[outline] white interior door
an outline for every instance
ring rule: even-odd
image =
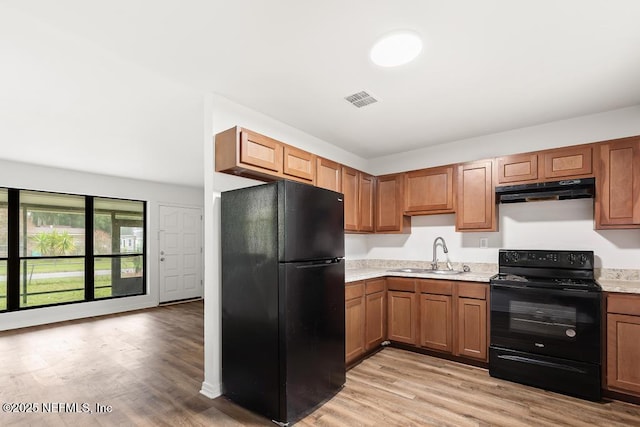
[[[189,208],[174,206],[161,205],[159,217],[160,227],[159,257],[160,281],[160,303],[202,297],[203,293],[202,278],[202,213],[200,208]]]

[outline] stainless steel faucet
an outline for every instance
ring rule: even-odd
[[[433,259],[431,264],[433,270],[437,270],[438,268],[437,249],[437,245],[438,241],[441,241],[444,253],[447,254],[448,253],[448,249],[444,240],[442,237],[436,237],[433,244]],[[450,270],[454,270],[451,264],[447,259],[447,268]]]

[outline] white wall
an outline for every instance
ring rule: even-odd
[[[213,138],[205,138],[205,274],[205,378],[202,385],[201,393],[213,398],[221,394],[220,358],[220,265],[220,193],[227,190],[261,184],[261,182],[240,177],[214,172],[214,161]],[[211,95],[205,103],[211,115],[211,119],[205,118],[205,122],[211,121],[210,136],[235,126],[241,126],[327,158],[362,170],[367,171],[367,161],[327,142],[312,136],[268,116],[245,107],[218,95]],[[354,243],[346,246],[353,247],[356,253],[365,254],[366,242],[356,239]]]
[[[15,188],[132,199],[147,201],[147,295],[68,305],[57,307],[50,307],[11,313],[2,313],[1,317],[0,330],[4,330],[124,311],[157,306],[159,302],[158,281],[158,213],[160,204],[203,207],[203,188],[181,186],[138,180],[111,177],[107,176],[0,160],[0,182],[2,186]]]
[[[1,158],[52,167],[191,186],[202,186],[202,93],[141,66],[60,27],[55,27],[35,17],[0,2],[0,139],[2,145]]]
[[[615,230],[593,231],[593,200],[589,199],[550,201],[499,205],[499,232],[455,233],[455,219],[454,214],[422,216],[413,217],[411,235],[367,235],[367,251],[364,259],[388,259],[430,261],[433,255],[432,246],[434,239],[440,235],[444,238],[449,250],[449,259],[453,262],[497,263],[497,253],[499,248],[518,249],[554,249],[593,250],[596,257],[596,267],[634,269],[640,269],[640,230]],[[479,238],[488,238],[489,248],[479,248]],[[437,255],[440,261],[445,259],[440,247]]]
[[[554,122],[545,124],[462,140],[374,159],[369,162],[370,172],[376,175],[405,171],[499,156],[551,148],[588,143],[640,134],[640,105],[632,107]]]
[[[432,241],[438,236],[444,237],[449,248],[451,261],[497,263],[497,249],[503,248],[546,249],[550,248],[594,250],[596,257],[596,266],[606,268],[640,269],[640,230],[617,230],[597,231],[593,229],[593,200],[572,200],[499,205],[499,233],[456,233],[454,214],[413,217],[411,235],[366,235],[366,255],[362,256],[362,236],[347,236],[347,246],[359,248],[352,258],[419,260],[432,260]],[[372,160],[370,169],[379,174],[395,172],[561,146],[592,142],[640,134],[640,106],[629,108],[490,135]],[[479,249],[479,237],[489,238],[489,249]]]

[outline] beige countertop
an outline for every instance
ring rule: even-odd
[[[598,279],[597,281],[601,286],[603,291],[610,292],[631,293],[640,294],[640,280],[626,280]]]
[[[488,283],[490,278],[494,273],[475,272],[471,271],[455,275],[450,275],[444,276],[431,273],[417,273],[395,272],[391,272],[384,268],[349,268],[345,270],[345,282],[351,282],[389,276],[418,278],[463,281],[483,282]]]
[[[345,269],[345,282],[348,283],[358,281],[390,276],[399,277],[407,277],[429,279],[449,280],[479,282],[488,283],[491,276],[496,273],[490,272],[476,272],[472,271],[456,275],[444,276],[427,273],[418,273],[390,272],[388,268],[376,268],[364,267],[362,268],[349,268]],[[603,291],[610,292],[631,293],[640,294],[640,280],[597,279]]]

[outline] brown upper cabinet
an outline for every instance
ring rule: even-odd
[[[375,228],[375,232],[396,233],[406,233],[410,232],[410,217],[404,216],[403,211],[403,206],[404,174],[392,174],[377,177],[376,190],[376,206],[375,219],[376,223]]]
[[[640,136],[499,157],[492,159],[424,169],[375,177],[246,129],[237,126],[215,135],[215,171],[268,181],[286,178],[344,193],[345,231],[365,233],[399,233],[410,232],[410,215],[456,213],[456,231],[498,231],[497,208],[495,202],[495,186],[591,177],[596,176],[595,229],[615,229],[640,228]]]
[[[593,145],[582,145],[570,147],[499,157],[496,160],[497,173],[496,180],[498,185],[549,181],[568,178],[588,177],[593,175],[592,158]]]
[[[358,231],[359,227],[359,171],[343,166],[341,172],[342,192],[344,196],[344,227],[345,231]]]
[[[519,182],[538,181],[538,155],[534,153],[532,154],[521,154],[499,157],[496,159],[497,167],[497,184],[509,184],[515,182]]]
[[[596,229],[633,228],[640,228],[640,136],[605,142],[598,144],[598,149],[596,171],[596,185],[595,224]]]
[[[311,183],[313,183],[316,177],[316,156],[310,153],[284,144],[283,149],[284,153],[283,172],[286,178],[296,178]]]
[[[375,177],[348,167],[342,166],[341,170],[342,192],[344,195],[344,207],[345,211],[344,218],[345,231],[358,232],[374,232],[374,213],[375,191]]]
[[[338,192],[342,192],[341,179],[341,165],[338,163],[318,156],[316,162],[316,186]]]
[[[455,212],[454,201],[454,188],[455,184],[454,173],[454,165],[438,167],[413,171],[405,173],[405,212],[407,215],[451,213]]]
[[[215,155],[216,171],[229,173],[266,181],[271,181],[281,178],[286,178],[303,182],[311,183],[315,182],[315,156],[312,154],[255,132],[239,127],[234,127],[215,135]]]
[[[375,208],[375,199],[376,177],[362,172],[359,175],[359,202],[360,214],[359,231],[368,232],[373,232],[375,228],[374,216]]]
[[[544,180],[549,180],[569,178],[576,178],[593,176],[592,157],[593,145],[583,145],[544,151],[540,154],[542,161],[541,166],[543,170],[542,176]]]
[[[497,231],[497,226],[495,196],[493,173],[493,159],[460,164],[457,169],[457,186],[456,231]]]

